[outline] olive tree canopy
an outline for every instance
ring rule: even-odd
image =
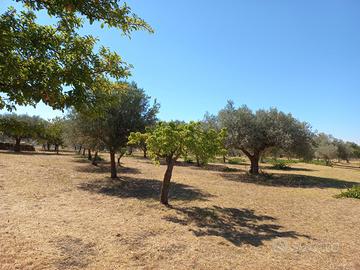
[[[277,147],[301,156],[306,156],[311,152],[312,132],[309,125],[305,122],[301,122],[296,119],[290,114],[283,113],[274,108],[267,110],[259,110],[255,112],[251,111],[248,107],[244,106],[236,108],[233,102],[229,101],[226,107],[219,112],[218,116],[220,125],[227,129],[230,144],[235,148],[240,150],[250,159],[251,163],[250,173],[259,174],[259,160],[264,151],[271,147]]]

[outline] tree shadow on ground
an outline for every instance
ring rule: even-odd
[[[335,188],[339,189],[348,188],[353,186],[359,184],[358,182],[349,181],[337,179],[328,178],[312,176],[292,174],[266,174],[252,175],[248,173],[243,174],[229,173],[223,173],[219,175],[227,180],[232,181],[239,182],[250,183],[267,186],[284,187],[310,188]]]
[[[338,168],[345,169],[356,170],[360,170],[360,166],[352,165],[347,165],[337,164],[339,163],[335,164],[334,163],[333,167]]]
[[[293,167],[289,167],[291,166],[286,167],[279,169],[281,168],[277,168],[274,166],[261,166],[261,169],[275,170],[284,171],[301,171],[312,172],[317,170],[305,168]]]
[[[286,231],[282,229],[283,227],[273,222],[277,219],[273,217],[265,215],[257,215],[254,210],[231,208],[227,208],[216,206],[203,208],[197,207],[174,208],[178,214],[174,216],[165,216],[165,220],[187,226],[190,226],[190,230],[198,237],[205,236],[217,236],[223,238],[237,246],[248,244],[254,246],[258,246],[262,245],[264,241],[269,241],[276,238],[297,238],[301,237],[310,238],[309,236],[298,233],[294,231]]]
[[[121,178],[115,179],[107,178],[86,183],[81,183],[78,187],[83,190],[91,192],[98,193],[121,198],[136,198],[141,200],[144,199],[154,199],[158,200],[162,181],[151,179],[140,179],[122,176]],[[170,188],[169,196],[170,200],[180,200],[184,201],[197,200],[208,200],[206,199],[213,196],[211,194],[203,192],[198,189],[188,185],[172,182]]]
[[[70,155],[70,153],[66,152],[64,152],[60,151],[58,155],[56,152],[49,151],[51,152],[45,151],[24,151],[18,152],[3,150],[0,151],[1,154],[18,155],[27,155],[31,156],[36,155],[34,156],[38,155],[53,156],[57,156]]]
[[[79,172],[92,173],[110,173],[111,169],[110,164],[106,162],[98,162],[98,165],[96,166],[91,164],[90,161],[86,160],[84,160],[88,162],[83,162],[79,161],[79,162],[84,163],[89,163],[89,165],[87,166],[79,166],[75,169]],[[140,174],[141,172],[139,169],[135,168],[119,166],[117,166],[117,173],[120,174]]]
[[[233,171],[245,171],[239,168],[229,167],[228,168],[227,164],[218,164],[212,163],[201,166],[197,166],[196,163],[192,163],[180,161],[177,161],[176,166],[183,167],[188,167],[192,169],[199,170],[205,170],[222,172],[230,170]]]

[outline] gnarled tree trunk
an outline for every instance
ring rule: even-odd
[[[16,138],[15,140],[14,151],[16,152],[20,152],[21,148],[20,150],[20,146],[21,138]]]
[[[116,162],[115,161],[115,151],[110,151],[111,168],[111,178],[117,178]]]
[[[92,165],[98,166],[97,165],[97,164],[98,150],[97,152],[96,150],[94,156],[92,160]]]
[[[160,202],[165,205],[168,205],[168,195],[170,187],[170,182],[175,161],[171,158],[167,158],[166,163],[167,161],[167,168],[164,176],[163,181],[161,188]]]

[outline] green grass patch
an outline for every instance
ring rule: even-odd
[[[243,158],[237,157],[233,157],[235,158],[230,158],[228,159],[228,163],[231,164],[240,165],[246,163],[246,162]]]
[[[360,199],[360,185],[358,186],[353,186],[353,187],[348,189],[345,191],[341,192],[341,194],[340,194],[335,197],[342,198],[351,198]]]

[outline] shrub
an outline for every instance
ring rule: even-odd
[[[229,158],[228,162],[229,164],[233,164],[237,165],[244,164],[245,162],[245,160],[241,158]]]
[[[353,187],[346,190],[347,191],[340,192],[342,193],[337,196],[339,198],[347,197],[345,198],[353,198],[360,199],[360,185],[358,186],[353,186]]]
[[[239,170],[235,168],[226,167],[221,170],[224,172],[236,172]]]
[[[272,167],[271,168],[271,169],[282,170],[286,170],[290,169],[290,165],[289,167],[286,162],[282,161],[276,161],[278,162],[274,162]]]

